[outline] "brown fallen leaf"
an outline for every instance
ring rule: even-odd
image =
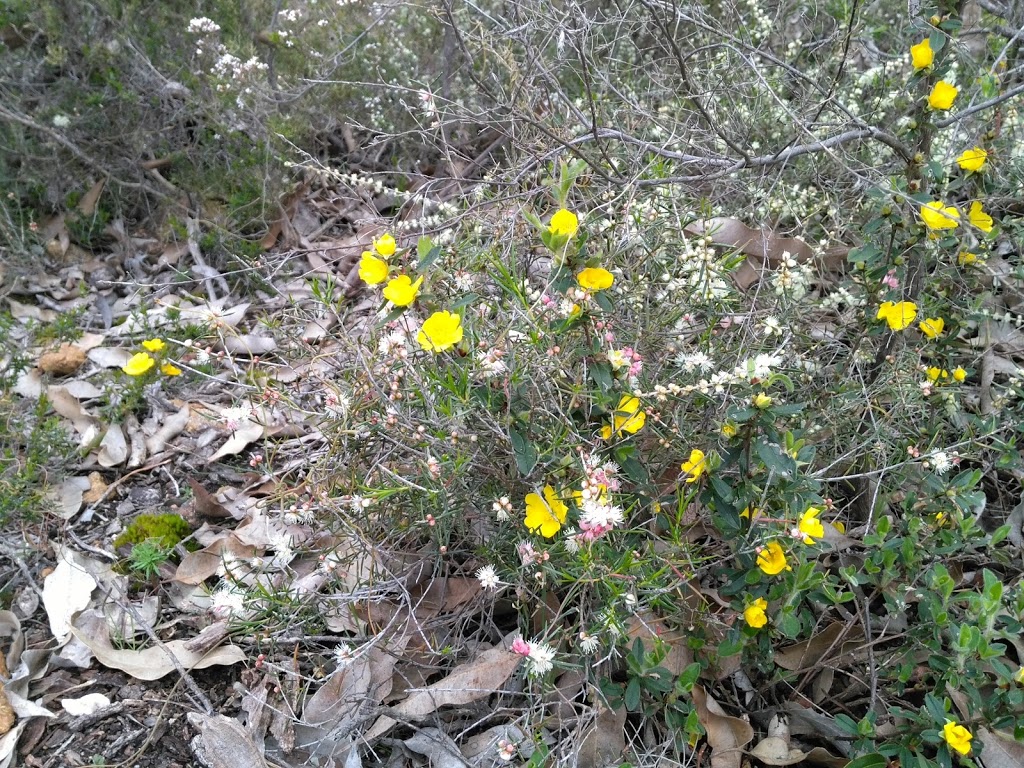
[[[45,353],[41,355],[37,363],[39,370],[44,373],[56,376],[67,376],[76,372],[85,362],[87,358],[86,353],[81,349],[71,344],[65,344],[55,351]]]
[[[420,690],[412,692],[409,697],[395,706],[394,710],[400,717],[416,720],[429,714],[446,705],[467,704],[489,696],[500,689],[523,660],[522,656],[508,649],[517,633],[509,635],[498,645],[482,653],[473,660],[457,667],[446,677]],[[363,737],[369,741],[386,733],[397,721],[389,717],[381,716]]]
[[[89,489],[85,491],[82,497],[82,501],[88,504],[93,504],[102,499],[109,486],[104,480],[102,475],[98,472],[93,471],[88,475]]]
[[[825,629],[807,640],[787,646],[776,651],[774,655],[774,661],[779,667],[791,671],[804,670],[817,667],[824,658],[833,658],[850,652],[859,646],[862,633],[860,627],[851,627],[841,622],[834,622]]]
[[[993,731],[984,727],[979,727],[977,733],[984,743],[984,747],[978,760],[985,768],[1022,768],[1024,764],[1024,745],[1014,739],[1012,733],[1001,731]]]
[[[627,712],[625,706],[618,709],[601,708],[595,723],[585,732],[578,754],[578,767],[583,768],[601,768],[605,766],[618,764],[626,745],[624,728]]]
[[[752,740],[754,734],[750,724],[739,718],[726,714],[716,700],[707,693],[701,685],[696,684],[690,693],[700,722],[707,733],[707,738],[711,751],[711,768],[740,768],[742,763],[743,747]]]

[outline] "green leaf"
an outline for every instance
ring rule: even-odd
[[[428,236],[424,235],[419,238],[417,242],[417,254],[418,260],[422,262],[432,250],[434,246],[432,239]]]
[[[509,428],[510,436],[517,466],[521,475],[525,477],[529,475],[537,464],[539,458],[539,454],[535,447],[524,435],[514,428]]]
[[[884,755],[876,752],[863,755],[850,761],[845,768],[886,768],[888,761]],[[856,733],[856,725],[854,725],[854,733]]]
[[[417,272],[423,272],[433,264],[441,254],[442,250],[440,246],[432,246],[425,255],[421,255],[418,263],[416,269]],[[421,244],[423,239],[421,238]]]
[[[791,478],[796,470],[795,462],[776,445],[768,443],[762,440],[758,440],[755,445],[756,452],[759,458],[764,462],[765,466],[779,475],[785,478]]]
[[[629,680],[624,696],[624,702],[627,710],[635,712],[640,710],[641,692],[640,678],[634,677]]]
[[[702,665],[698,662],[693,662],[685,668],[678,679],[677,684],[682,690],[688,693],[692,689],[699,677],[702,670]]]

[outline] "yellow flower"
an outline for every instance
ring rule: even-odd
[[[747,505],[739,514],[739,518],[751,519],[756,518],[760,513],[760,509],[756,507],[752,509]]]
[[[981,201],[974,201],[970,208],[968,216],[971,224],[986,233],[990,233],[993,228],[993,218],[984,212]]]
[[[162,373],[168,376],[176,376],[181,375],[182,371],[171,363],[166,362],[161,365],[160,369]]]
[[[155,364],[154,359],[148,354],[143,351],[132,356],[126,364],[122,368],[123,372],[131,376],[139,376],[150,370]]]
[[[705,455],[700,449],[692,449],[689,459],[681,464],[681,469],[687,476],[685,482],[689,484],[695,483],[701,476],[707,472],[707,464]]]
[[[614,277],[612,273],[602,268],[584,268],[577,276],[577,280],[580,286],[586,290],[593,292],[604,290],[611,287],[614,281]]]
[[[395,305],[401,307],[407,306],[415,300],[425,277],[421,276],[413,283],[408,275],[401,275],[389,281],[387,285],[383,290],[383,296]]]
[[[373,244],[374,248],[380,256],[387,258],[393,255],[396,250],[396,242],[393,236],[389,234],[384,234],[378,239],[374,239]]]
[[[534,492],[525,496],[526,510],[525,525],[532,532],[538,532],[546,538],[552,538],[560,529],[565,520],[568,508],[558,497],[551,485],[545,485],[543,489],[544,498]]]
[[[933,201],[924,205],[920,211],[920,218],[929,230],[954,229],[959,225],[960,213],[955,207],[949,206],[944,207],[941,201]]]
[[[969,172],[977,172],[981,170],[986,163],[988,152],[982,148],[978,147],[966,150],[960,155],[957,161],[960,168]]]
[[[558,210],[551,218],[549,226],[549,232],[554,235],[558,236],[571,237],[575,235],[578,230],[578,217],[572,212],[564,208]]]
[[[387,279],[388,271],[388,264],[384,261],[375,257],[370,251],[364,251],[362,254],[359,267],[359,276],[367,285],[376,285],[382,283]]]
[[[903,301],[896,303],[886,301],[881,305],[876,317],[878,319],[884,319],[892,331],[901,331],[908,327],[916,317],[917,313],[917,308],[915,302]]]
[[[447,350],[461,341],[463,337],[463,330],[460,316],[446,311],[437,311],[425,320],[417,336],[417,341],[425,351],[441,352]]]
[[[1014,680],[1019,684],[1024,685],[1024,666],[1022,666],[1017,672],[1014,676]]]
[[[746,622],[749,626],[757,629],[763,627],[767,622],[766,610],[768,606],[767,601],[763,598],[759,598],[744,609],[743,615]]]
[[[799,530],[803,537],[803,542],[809,545],[814,543],[814,536],[819,539],[824,537],[824,529],[819,517],[821,510],[815,507],[811,506],[802,515],[798,525]]]
[[[934,339],[941,335],[944,329],[944,318],[927,318],[919,323],[920,330],[930,339]]]
[[[937,383],[941,379],[945,379],[949,377],[948,371],[935,367],[929,367],[926,372],[928,380],[933,383]]]
[[[937,110],[946,110],[950,109],[958,93],[958,89],[954,86],[950,84],[940,80],[934,86],[928,98],[928,103],[931,108]]]
[[[925,69],[932,65],[934,57],[934,53],[931,47],[930,39],[926,38],[918,44],[911,46],[910,51],[912,59],[912,63],[915,70]]]
[[[755,407],[759,409],[764,409],[772,405],[773,399],[764,392],[761,392],[754,396],[752,402]]]
[[[147,351],[154,352],[161,352],[166,346],[165,342],[158,338],[147,340],[143,340],[142,345]]]
[[[738,433],[738,429],[736,425],[730,422],[724,422],[721,427],[721,434],[728,439],[730,439]]]
[[[959,383],[962,383],[967,377],[967,371],[961,367],[957,366],[952,373],[953,378]]]
[[[608,489],[606,484],[600,483],[597,486],[597,491],[596,496],[592,489],[588,498],[602,505],[609,504]],[[573,498],[574,502],[578,508],[582,509],[584,502],[583,490],[577,490],[573,492]]]
[[[979,261],[977,254],[970,252],[960,252],[958,256],[958,264],[961,266],[965,266],[976,263]]]
[[[777,541],[772,540],[761,550],[757,557],[757,565],[766,575],[776,575],[780,573],[784,570],[791,570],[781,545]]]
[[[605,425],[602,430],[602,438],[607,440],[619,435],[624,431],[633,434],[640,430],[645,425],[646,415],[640,408],[640,402],[638,398],[623,394],[620,399],[612,418],[612,425]]]
[[[962,755],[966,755],[970,753],[971,749],[970,741],[974,738],[968,729],[952,720],[947,720],[943,728],[943,737],[951,749]]]

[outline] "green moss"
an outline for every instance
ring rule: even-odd
[[[143,514],[137,517],[114,541],[115,549],[128,545],[137,545],[151,539],[157,539],[163,547],[170,549],[174,547],[191,533],[191,527],[180,515],[169,513],[165,514]]]

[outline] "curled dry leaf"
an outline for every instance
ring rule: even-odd
[[[224,444],[211,456],[207,459],[207,463],[213,463],[226,456],[238,454],[250,444],[262,438],[265,432],[264,426],[247,419],[235,430]]]
[[[707,693],[701,685],[696,684],[690,693],[700,722],[707,733],[708,742],[711,748],[711,768],[741,768],[743,753],[742,748],[753,739],[753,730],[749,723],[739,718],[726,714],[716,700]]]
[[[42,599],[53,635],[62,645],[72,634],[71,621],[74,614],[88,606],[93,589],[97,586],[97,582],[89,572],[84,563],[86,558],[66,548],[61,548],[58,552],[56,568],[44,579]]]
[[[151,455],[163,451],[169,441],[181,434],[188,425],[191,413],[190,405],[186,403],[179,411],[166,417],[161,427],[151,436],[146,441],[146,447]]]
[[[790,734],[787,717],[777,714],[773,716],[768,728],[768,735],[763,739],[751,750],[750,754],[766,765],[779,766],[788,766],[806,759],[806,754],[800,750],[790,749]]]
[[[123,430],[119,424],[110,424],[100,444],[98,462],[101,466],[109,468],[119,466],[125,462],[128,457],[128,445]]]
[[[188,641],[181,639],[167,642],[160,646],[149,647],[139,651],[119,650],[114,648],[110,640],[108,624],[103,616],[91,611],[81,614],[71,628],[71,632],[93,651],[98,661],[105,666],[121,670],[140,680],[157,680],[176,669],[168,654],[172,654],[185,670],[206,668],[215,665],[229,665],[244,661],[246,657],[241,648],[231,645],[220,647],[205,655],[187,650]]]
[[[49,386],[47,390],[47,397],[55,411],[61,416],[69,420],[80,435],[84,435],[97,424],[96,419],[87,412],[77,398],[71,395],[65,387]]]

